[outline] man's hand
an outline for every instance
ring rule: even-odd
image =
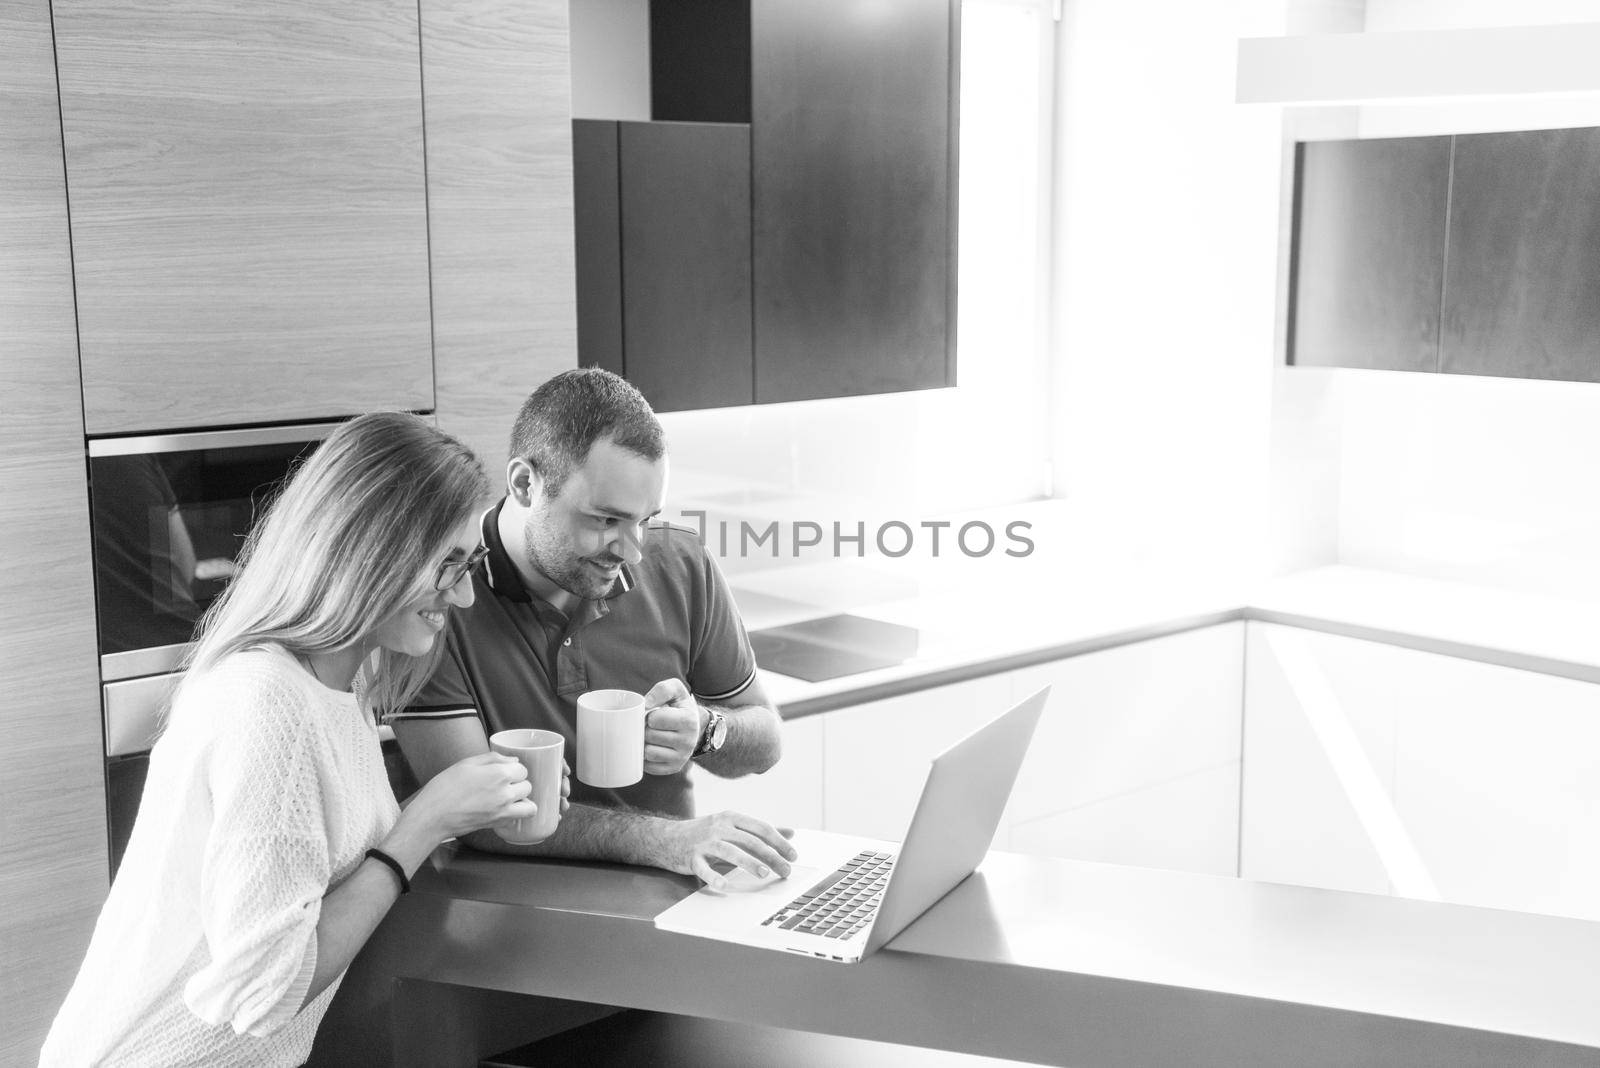
[[[760,879],[775,871],[780,877],[787,877],[798,854],[788,839],[794,833],[787,828],[779,829],[761,820],[734,811],[726,811],[700,818],[670,823],[661,843],[666,853],[660,866],[677,873],[694,875],[713,888],[720,888],[723,881],[713,863],[742,868]]]
[[[690,762],[704,730],[706,716],[682,680],[668,679],[658,683],[645,695],[646,722],[643,772],[652,775],[671,775],[681,770]]]

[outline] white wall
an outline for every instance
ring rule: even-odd
[[[1062,136],[1058,161],[1054,452],[1057,492],[1125,531],[1131,548],[1160,555],[1187,554],[1213,568],[1260,569],[1267,557],[1265,500],[1271,398],[1279,203],[1280,124],[1275,110],[1242,108],[1233,103],[1236,38],[1284,33],[1287,9],[1282,0],[1215,5],[1173,0],[1080,0],[1066,5],[1058,103]]]
[[[570,36],[572,59],[572,109],[574,118],[643,121],[651,120],[648,0],[572,0],[570,7]]]
[[[1339,403],[1342,411],[1340,557],[1343,562],[1540,592],[1600,599],[1600,497],[1594,472],[1600,459],[1600,385],[1456,376],[1342,372]]]

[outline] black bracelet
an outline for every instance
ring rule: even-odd
[[[411,888],[409,879],[400,863],[394,858],[385,852],[377,848],[367,849],[365,856],[379,861],[391,869],[398,880],[401,894],[408,893]]]

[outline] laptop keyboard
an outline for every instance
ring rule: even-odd
[[[860,853],[765,920],[763,926],[776,925],[782,929],[806,932],[832,938],[847,938],[869,923],[881,902],[896,855],[868,850]]]

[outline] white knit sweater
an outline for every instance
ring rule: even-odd
[[[337,988],[337,981],[301,1011],[316,962],[315,930],[324,894],[361,864],[365,850],[382,840],[398,817],[375,726],[356,695],[324,688],[286,652],[275,649],[235,654],[185,684],[173,708],[165,734],[154,748],[137,822],[79,973],[43,1047],[40,1066],[296,1066],[307,1060],[316,1029]]]

